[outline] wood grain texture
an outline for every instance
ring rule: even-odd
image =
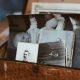
[[[80,70],[67,68],[60,67],[50,66],[36,64],[26,63],[22,62],[24,63],[20,62],[10,61],[0,60],[0,75],[3,75],[1,76],[0,77],[0,79],[3,80],[3,79],[8,80],[27,80],[25,79],[30,80],[80,80]]]
[[[6,36],[5,30],[9,27],[7,18],[6,20],[5,20],[1,22],[0,23],[0,58],[3,58],[5,55],[6,47],[5,43],[7,42],[8,38],[8,36]]]

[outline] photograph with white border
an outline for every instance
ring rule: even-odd
[[[31,62],[36,63],[37,63],[37,59],[38,51],[38,44],[34,44],[30,43],[19,42],[17,48],[16,56],[16,60],[23,61]]]

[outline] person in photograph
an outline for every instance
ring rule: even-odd
[[[30,27],[27,32],[30,34],[31,38],[31,43],[37,43],[38,41],[39,33],[39,29],[37,27],[37,23],[36,18],[31,16],[30,19]]]
[[[56,13],[58,14],[53,14],[56,19],[57,19],[58,23],[56,29],[57,30],[64,30],[65,24],[64,26],[65,22],[65,18],[61,16],[61,14]]]
[[[45,27],[42,28],[41,30],[44,30],[45,29],[45,30],[64,30],[64,22],[65,22],[65,20],[64,17],[61,16],[60,14],[53,14],[53,16],[51,16],[52,14],[47,14],[45,16],[47,20],[45,24]],[[53,16],[55,16],[53,17]]]
[[[30,42],[30,35],[26,32],[22,32],[20,33],[19,33],[14,36],[13,43],[16,48],[17,46],[19,41],[20,42]]]
[[[28,50],[25,50],[23,54],[23,61],[27,61],[28,63],[29,59],[30,54]]]
[[[45,15],[46,21],[45,25],[42,29],[41,27],[41,30],[55,30],[57,26],[58,22],[57,19],[52,16],[50,15],[52,14],[47,14]]]

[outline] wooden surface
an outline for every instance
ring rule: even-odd
[[[39,0],[28,0],[28,4],[27,4],[25,9],[26,9],[24,13],[26,14],[30,14],[31,12],[32,6],[32,2],[37,2]]]
[[[65,68],[59,67],[49,66],[34,64],[29,63],[25,63],[10,61],[0,60],[0,80],[80,80],[80,70],[74,69]]]
[[[8,20],[7,19],[1,22],[0,23],[0,46],[2,46],[8,39],[9,29]]]
[[[0,33],[6,28],[10,25],[8,25],[8,20],[6,18],[5,20],[0,22]]]
[[[4,57],[5,55],[6,46],[5,43],[7,42],[8,38],[8,33],[10,32],[7,32],[9,28],[8,21],[7,19],[1,22],[0,23],[0,58]]]

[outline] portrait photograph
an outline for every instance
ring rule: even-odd
[[[17,48],[16,56],[15,60],[22,61],[30,62],[37,63],[38,49],[38,44],[34,44],[30,43],[19,42]]]

